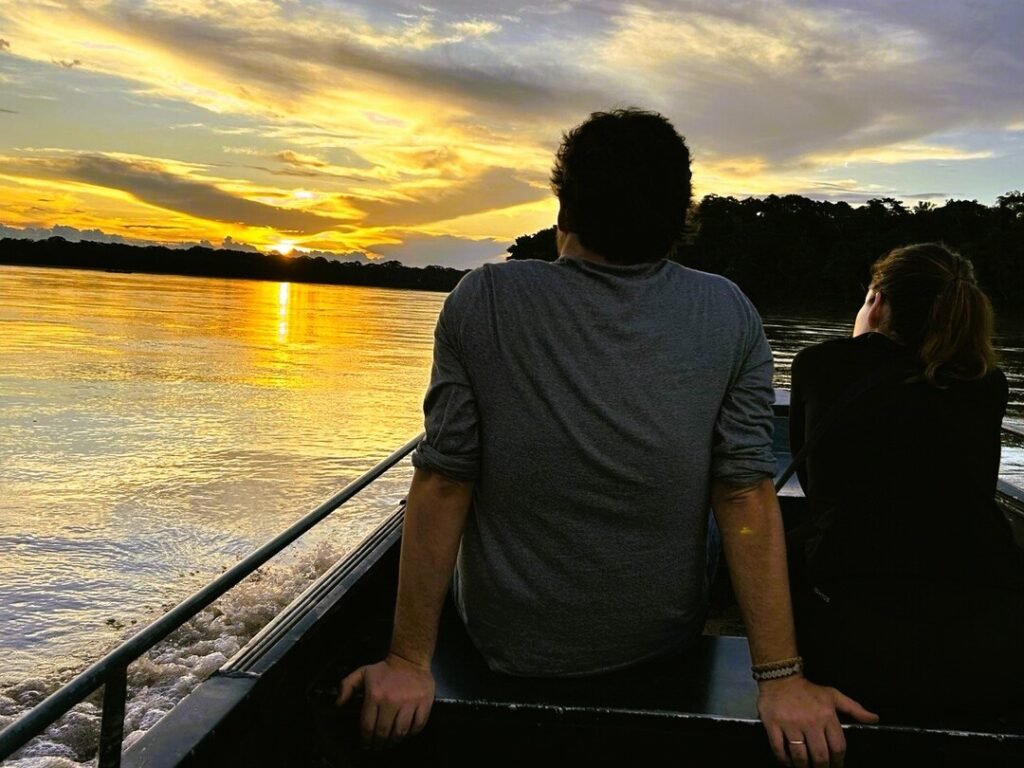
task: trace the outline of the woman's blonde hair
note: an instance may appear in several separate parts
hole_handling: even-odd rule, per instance
[[[900,342],[917,351],[925,379],[934,384],[938,378],[976,379],[984,376],[996,367],[996,357],[992,346],[993,312],[990,301],[977,284],[971,261],[939,244],[926,242],[895,249],[872,265],[871,287],[882,294],[890,309],[888,324],[883,330]]]

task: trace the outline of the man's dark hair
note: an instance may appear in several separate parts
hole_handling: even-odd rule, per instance
[[[666,256],[683,235],[691,199],[690,155],[684,140],[665,117],[657,113],[631,108],[591,114],[589,119],[564,134],[551,175],[552,188],[559,200],[565,228],[577,235],[582,245],[613,262],[625,264],[655,261]]]

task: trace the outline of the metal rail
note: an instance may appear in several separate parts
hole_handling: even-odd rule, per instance
[[[104,686],[103,709],[98,754],[98,768],[116,768],[120,765],[126,694],[126,674],[128,665],[170,634],[368,486],[410,453],[422,438],[421,433],[284,531],[92,665],[0,732],[0,762],[10,756],[73,707],[100,687]]]
[[[1002,431],[1007,434],[1024,439],[1024,425],[1009,423],[1004,421],[1001,426]]]

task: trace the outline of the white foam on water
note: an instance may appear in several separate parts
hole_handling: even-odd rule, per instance
[[[290,558],[263,567],[190,620],[130,666],[124,730],[124,749],[135,742],[176,704],[243,647],[247,641],[338,559],[340,553],[329,542],[323,542]],[[26,746],[7,764],[13,768],[84,768],[95,759],[101,716],[101,690],[82,702]],[[15,682],[0,682],[0,729],[8,725],[74,677],[79,670],[64,668]],[[135,631],[126,631],[118,642],[128,639]]]

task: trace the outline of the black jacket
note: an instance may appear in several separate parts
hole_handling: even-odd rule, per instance
[[[872,333],[853,338],[836,339],[802,350],[793,361],[790,430],[794,455],[818,423],[853,384],[883,368],[895,374],[853,402],[812,451],[798,475],[811,504],[814,527],[805,548],[808,579],[824,589],[898,591],[911,600],[942,585],[955,589],[982,586],[1024,586],[1021,554],[1014,545],[1008,523],[992,501],[999,470],[1000,425],[1006,407],[1008,390],[1005,376],[998,369],[979,381],[949,380],[937,386],[921,379],[914,355],[882,334]]]

